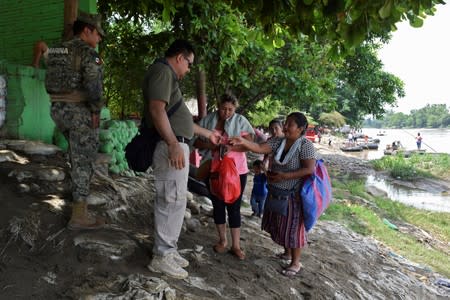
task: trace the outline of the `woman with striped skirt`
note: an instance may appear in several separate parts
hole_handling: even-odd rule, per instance
[[[257,144],[239,137],[232,138],[230,142],[234,149],[247,150],[254,152],[268,154],[272,153],[267,174],[269,191],[262,221],[262,229],[270,234],[273,241],[286,249],[282,256],[290,259],[290,264],[280,272],[286,276],[294,276],[300,271],[301,267],[300,259],[301,249],[307,245],[307,234],[303,223],[302,206],[299,191],[305,177],[311,175],[314,171],[316,156],[316,152],[312,142],[303,137],[308,124],[305,115],[299,112],[289,114],[283,127],[284,137],[271,139],[261,144]]]

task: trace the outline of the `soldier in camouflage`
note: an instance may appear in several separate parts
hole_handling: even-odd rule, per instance
[[[67,140],[69,145],[68,151],[70,160],[73,202],[72,215],[68,225],[68,229],[95,229],[101,227],[104,223],[103,219],[88,214],[87,200],[91,178],[93,174],[93,165],[99,145],[99,130],[100,110],[104,104],[102,94],[102,82],[103,76],[102,61],[95,49],[104,34],[100,24],[100,16],[80,13],[73,26],[74,38],[54,48],[49,48],[45,85],[51,99],[51,116],[59,130],[63,133]]]

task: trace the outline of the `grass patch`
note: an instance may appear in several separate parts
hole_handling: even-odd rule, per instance
[[[386,213],[386,217],[393,220],[397,220],[418,226],[447,244],[450,243],[450,214],[443,212],[435,212],[417,209],[411,206],[408,206],[398,202],[382,198],[375,198],[376,205]]]
[[[334,203],[330,205],[325,214],[322,215],[320,219],[325,220],[337,221],[350,229],[355,232],[364,235],[369,235],[370,233],[369,226],[365,223],[363,219],[357,217],[361,209],[360,206],[347,203]]]
[[[450,155],[446,154],[414,154],[407,158],[400,155],[385,156],[380,159],[372,161],[372,164],[376,170],[385,170],[389,171],[391,176],[395,178],[410,179],[420,176],[427,177],[441,177],[448,178],[450,174]]]
[[[424,171],[429,172],[433,175],[438,177],[449,178],[450,176],[450,154],[424,154],[422,155],[414,155],[409,158],[410,164],[414,165],[417,168]]]
[[[407,223],[415,226],[430,234],[442,244],[447,246],[450,241],[450,214],[420,210],[386,198],[369,196],[365,191],[365,183],[361,180],[333,180],[333,195],[335,200],[320,219],[336,221],[343,225],[360,234],[373,237],[391,248],[394,252],[420,264],[429,266],[446,277],[450,277],[450,260],[447,248],[432,247],[428,244],[420,241],[413,235],[391,229],[383,222],[384,218],[396,225]],[[361,198],[365,201],[360,202],[356,200]]]
[[[408,158],[404,158],[403,156],[399,155],[395,155],[391,156],[385,156],[378,160],[371,161],[374,167],[377,171],[384,170],[389,171],[390,175],[395,178],[406,179],[411,179],[418,176],[418,175],[426,177],[430,177],[431,175],[430,173],[421,170],[415,167]]]

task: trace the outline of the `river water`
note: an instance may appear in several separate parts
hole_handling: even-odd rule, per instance
[[[356,157],[370,160],[381,158],[384,154],[384,150],[387,144],[392,144],[393,141],[400,141],[407,150],[413,150],[417,149],[415,138],[419,131],[423,138],[421,149],[425,149],[427,153],[450,153],[450,129],[382,129],[366,128],[361,131],[370,137],[380,139],[379,150],[365,150],[361,152],[348,152],[346,153]],[[417,208],[429,210],[433,211],[450,212],[450,194],[443,191],[438,193],[432,193],[421,190],[409,189],[398,185],[394,185],[387,181],[373,176],[368,176],[366,185],[372,185],[387,192],[389,198]],[[386,134],[382,136],[376,135],[380,133]]]
[[[391,199],[416,208],[433,211],[446,212],[450,213],[450,195],[444,191],[435,193],[431,193],[426,191],[415,189],[410,189],[403,186],[395,185],[383,179],[370,175],[366,179],[366,186],[374,186],[386,192],[387,193],[387,197]]]
[[[371,137],[380,139],[380,142],[378,150],[374,150],[350,153],[354,156],[370,160],[381,158],[384,154],[384,150],[388,144],[392,144],[393,141],[400,141],[403,146],[408,150],[413,150],[417,149],[415,138],[420,131],[422,138],[422,149],[426,150],[427,153],[450,153],[450,129],[386,129],[364,128],[361,132]],[[384,136],[377,136],[380,132],[384,133]]]

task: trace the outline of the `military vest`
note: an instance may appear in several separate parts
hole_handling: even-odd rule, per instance
[[[80,72],[82,56],[88,46],[81,40],[76,38],[53,48],[49,48],[48,53],[48,59],[45,83],[46,89],[49,94],[65,94],[70,93],[81,88],[82,82],[81,83],[82,77]]]

